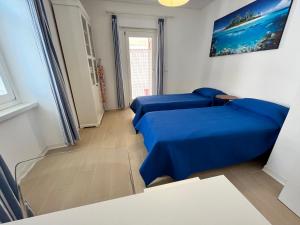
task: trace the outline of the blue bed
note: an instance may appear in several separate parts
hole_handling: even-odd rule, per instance
[[[199,88],[192,92],[194,93],[184,94],[161,95],[155,96],[149,96],[139,97],[134,100],[130,106],[135,115],[133,122],[134,127],[145,114],[149,112],[169,110],[194,108],[207,107],[215,105],[220,105],[224,104],[224,101],[216,99],[215,96],[221,94],[226,94],[221,91],[216,89],[210,88]]]
[[[135,128],[144,136],[144,141],[148,154],[140,169],[140,173],[147,185],[159,177],[167,175],[176,180],[181,180],[186,178],[193,173],[227,166],[251,160],[271,150],[275,142],[289,110],[288,108],[272,103],[260,100],[252,99],[240,99],[228,103],[225,106],[191,109],[164,111],[147,113],[140,121]]]

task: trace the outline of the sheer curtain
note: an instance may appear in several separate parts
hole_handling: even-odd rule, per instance
[[[157,93],[158,95],[162,95],[163,94],[164,84],[164,39],[165,33],[164,35],[165,20],[163,19],[159,19],[158,22],[158,33],[157,52]]]
[[[48,21],[46,15],[44,6],[43,1],[37,0],[27,0],[34,23],[43,51],[46,63],[47,63],[53,93],[57,106],[61,120],[66,140],[66,144],[70,145],[74,145],[79,138],[79,134],[77,129],[75,123],[71,110],[71,106],[67,97],[67,93],[65,88],[65,84],[61,70],[55,50],[51,37]]]
[[[123,83],[122,68],[121,63],[120,48],[119,37],[118,24],[118,20],[116,15],[112,15],[112,28],[113,40],[114,54],[115,60],[116,80],[116,84],[117,98],[118,108],[122,109],[125,108],[125,104],[124,91]]]

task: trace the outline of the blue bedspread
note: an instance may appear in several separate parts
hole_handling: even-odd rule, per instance
[[[223,92],[216,89],[208,88],[201,88],[196,90],[192,93],[186,94],[173,94],[169,95],[149,96],[139,97],[135,99],[131,105],[131,108],[135,114],[133,121],[134,127],[144,115],[149,112],[179,109],[198,108],[224,104],[224,102],[214,98],[218,94],[224,94]]]
[[[136,128],[143,134],[145,145],[148,151],[148,155],[140,168],[140,172],[147,186],[158,177],[167,175],[176,180],[184,179],[193,173],[211,169],[223,167],[247,161],[255,158],[263,154],[272,148],[276,140],[286,116],[288,112],[287,108],[273,103],[252,99],[240,99],[229,103],[224,106],[204,108],[165,111],[148,113],[141,119]]]

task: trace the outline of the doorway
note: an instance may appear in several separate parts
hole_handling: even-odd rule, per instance
[[[129,104],[136,98],[142,96],[149,96],[155,94],[156,92],[155,84],[156,80],[156,70],[155,72],[156,64],[156,30],[148,29],[123,29],[125,41],[125,53],[124,68],[126,76],[125,77],[125,84],[127,87],[127,97]]]

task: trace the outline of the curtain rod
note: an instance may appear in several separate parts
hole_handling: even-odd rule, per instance
[[[159,18],[168,19],[172,19],[175,17],[173,16],[162,16],[151,14],[135,13],[122,12],[112,11],[106,11],[107,14],[114,15],[124,15],[139,16],[150,17]]]

